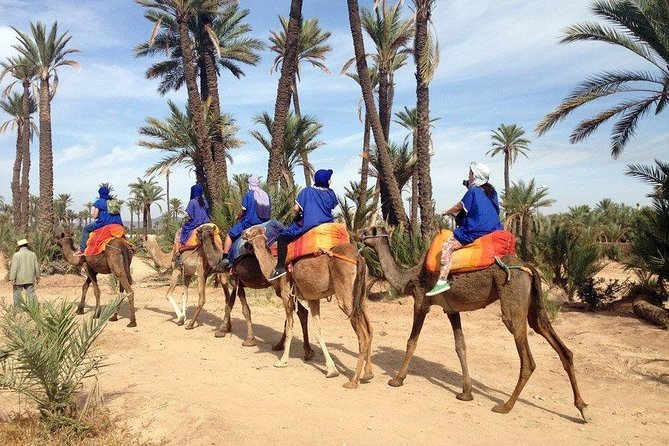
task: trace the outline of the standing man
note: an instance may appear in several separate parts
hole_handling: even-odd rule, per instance
[[[22,291],[25,290],[29,298],[35,301],[37,300],[34,288],[35,284],[39,281],[40,271],[36,254],[28,249],[28,242],[25,238],[17,241],[17,245],[18,251],[12,256],[10,271],[10,280],[13,285],[14,308],[20,309]]]

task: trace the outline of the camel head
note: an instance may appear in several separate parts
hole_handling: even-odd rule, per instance
[[[374,226],[369,228],[365,228],[357,232],[355,239],[365,244],[366,246],[373,247],[376,242],[381,238],[386,238],[390,236],[390,234],[385,228],[378,226]]]
[[[204,240],[206,238],[213,239],[215,231],[213,227],[209,226],[202,226],[197,229],[197,233],[198,237],[200,240]]]
[[[60,235],[56,237],[56,243],[62,248],[66,246],[74,246],[73,243],[73,238],[71,233],[67,232],[61,232],[61,234]]]
[[[157,243],[156,235],[150,234],[146,234],[148,235],[143,235],[141,238],[141,244],[143,248],[147,249],[149,246],[154,245]]]
[[[250,241],[255,238],[261,236],[266,240],[265,229],[264,227],[257,225],[259,226],[254,226],[245,230],[242,234],[242,236],[245,240]]]

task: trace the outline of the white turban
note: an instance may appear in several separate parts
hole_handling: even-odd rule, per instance
[[[472,162],[470,165],[470,169],[473,174],[473,181],[470,187],[475,186],[481,186],[489,181],[490,173],[490,168],[484,164],[479,162]]]

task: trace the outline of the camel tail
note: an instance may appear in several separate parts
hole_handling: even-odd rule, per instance
[[[541,276],[537,269],[533,266],[529,265],[524,265],[531,270],[532,274],[531,296],[528,315],[528,322],[532,329],[538,332],[538,326],[541,325],[552,330],[552,326],[543,301],[543,295],[541,283]]]
[[[361,320],[364,320],[364,304],[367,294],[366,282],[367,272],[367,266],[363,257],[359,255],[357,256],[356,275],[353,287],[353,297],[352,308],[350,318],[352,322],[356,323]]]
[[[122,249],[121,249],[123,261],[123,265],[126,276],[130,285],[134,284],[131,276],[130,268],[132,256],[129,246],[126,244],[124,244]]]

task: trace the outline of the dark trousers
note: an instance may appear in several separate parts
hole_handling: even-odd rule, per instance
[[[22,293],[25,291],[28,299],[35,301],[38,300],[34,288],[34,284],[23,284],[21,285],[14,285],[13,289],[13,293],[14,305],[16,311],[23,311],[23,307],[21,304]]]
[[[80,249],[82,252],[85,251],[87,243],[88,240],[91,232],[97,229],[96,224],[96,222],[92,222],[85,226],[84,227],[82,233],[82,237],[80,245]]]
[[[287,247],[290,242],[298,238],[299,236],[288,235],[284,234],[280,234],[277,238],[277,249],[278,253],[277,258],[277,267],[285,267],[285,262],[287,255]]]

